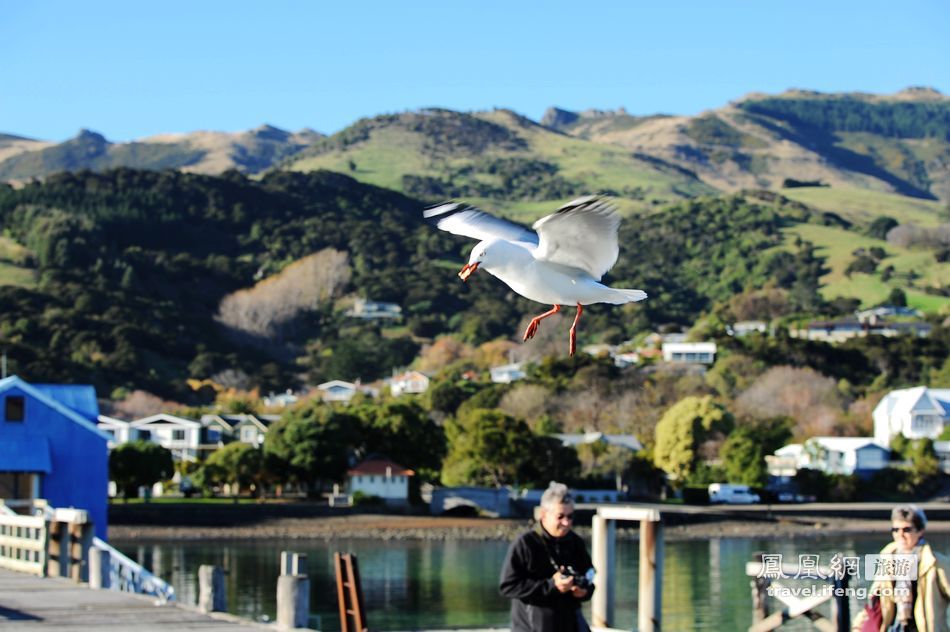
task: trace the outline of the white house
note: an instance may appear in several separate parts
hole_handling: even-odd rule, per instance
[[[323,401],[332,402],[348,402],[358,393],[363,393],[373,397],[378,396],[378,390],[368,386],[364,386],[358,381],[354,383],[337,380],[333,380],[316,386],[321,393]]]
[[[293,393],[292,389],[286,389],[284,393],[276,394],[272,391],[269,395],[262,398],[264,406],[269,407],[277,407],[284,408],[298,402],[299,398]]]
[[[129,425],[130,433],[130,440],[140,439],[157,443],[170,450],[174,459],[178,461],[197,461],[202,426],[200,422],[163,413],[132,421]]]
[[[97,421],[97,428],[112,437],[107,444],[110,450],[117,446],[125,443],[130,440],[130,422],[100,414]]]
[[[372,457],[365,460],[347,472],[347,487],[351,495],[358,491],[364,494],[378,497],[384,499],[389,504],[404,504],[408,502],[409,494],[409,478],[415,475],[414,471],[403,467],[384,457]]]
[[[389,380],[390,390],[393,396],[398,396],[405,393],[416,394],[425,393],[429,386],[430,381],[428,377],[417,371],[410,371],[394,376]]]
[[[817,469],[829,474],[843,474],[866,473],[876,471],[887,467],[890,457],[890,450],[877,445],[871,437],[812,437],[803,444],[792,444],[784,446],[766,458],[769,474],[775,476],[792,477],[800,468]]]
[[[875,408],[872,414],[874,426],[874,441],[882,447],[889,447],[891,441],[896,435],[900,434],[909,439],[929,438],[937,439],[950,419],[950,389],[934,389],[921,386],[914,388],[895,390],[888,393]]]
[[[369,320],[388,319],[395,320],[401,318],[402,314],[402,310],[399,305],[392,303],[379,302],[363,299],[357,299],[351,309],[346,312],[347,316]]]
[[[526,378],[526,374],[523,368],[523,363],[513,363],[505,365],[493,367],[490,370],[491,381],[494,383],[504,383],[506,384]]]
[[[934,444],[935,451],[939,459],[941,468],[944,473],[950,474],[950,441],[935,441]]]
[[[710,364],[714,363],[717,350],[717,346],[715,342],[664,342],[662,345],[663,360],[667,362],[682,362],[706,364]]]
[[[741,337],[754,333],[766,333],[768,329],[768,324],[764,321],[751,320],[749,321],[738,321],[727,327],[727,332],[730,336]]]

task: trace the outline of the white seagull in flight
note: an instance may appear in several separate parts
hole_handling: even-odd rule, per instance
[[[576,348],[576,328],[584,306],[596,303],[622,304],[647,299],[647,294],[643,290],[611,288],[600,283],[600,279],[616,262],[619,252],[617,235],[620,219],[612,205],[601,196],[589,196],[575,199],[532,225],[533,231],[513,222],[493,216],[476,208],[452,202],[425,209],[424,217],[434,222],[438,229],[480,240],[471,253],[469,261],[458,274],[464,282],[477,268],[482,268],[505,283],[518,294],[530,300],[553,305],[552,309],[532,319],[525,332],[523,340],[527,341],[537,333],[541,320],[560,311],[562,305],[576,304],[577,311],[570,333],[570,355],[574,355]]]

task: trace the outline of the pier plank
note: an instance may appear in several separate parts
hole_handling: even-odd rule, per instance
[[[5,630],[39,630],[55,628],[59,631],[74,632],[96,630],[134,630],[138,632],[169,630],[226,632],[235,631],[246,632],[256,629],[275,629],[271,626],[220,613],[204,614],[193,608],[172,603],[159,606],[154,598],[111,590],[93,590],[63,578],[42,578],[12,571],[0,569],[0,626]]]

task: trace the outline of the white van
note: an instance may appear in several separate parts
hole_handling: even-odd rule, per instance
[[[747,485],[742,485],[722,483],[714,483],[709,485],[708,489],[709,501],[714,504],[754,504],[760,502],[760,498],[757,494],[753,493]]]

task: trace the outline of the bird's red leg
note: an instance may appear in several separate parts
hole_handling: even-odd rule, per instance
[[[580,318],[583,312],[583,308],[581,304],[577,302],[577,310],[576,315],[570,330],[570,356],[574,356],[576,349],[576,328]]]
[[[539,328],[541,320],[560,311],[561,305],[554,305],[552,309],[532,319],[526,329],[523,339],[523,341],[527,341],[535,336]]]

